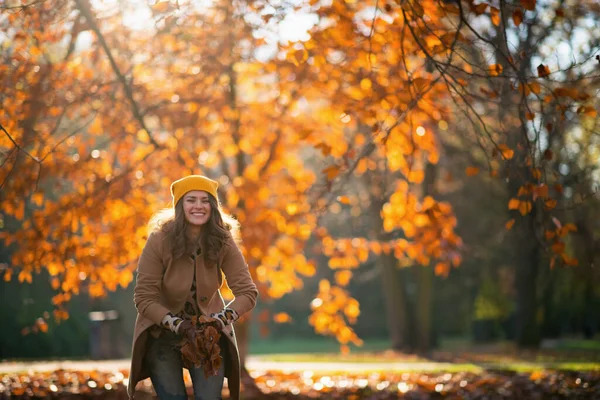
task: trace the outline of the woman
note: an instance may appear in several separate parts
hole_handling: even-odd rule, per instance
[[[227,376],[231,399],[238,399],[240,388],[240,365],[233,323],[241,316],[255,306],[258,293],[243,256],[234,240],[238,226],[236,222],[221,211],[218,201],[217,191],[218,183],[201,175],[191,175],[176,181],[171,185],[173,207],[157,214],[151,221],[151,231],[138,263],[137,278],[134,293],[134,302],[138,312],[135,328],[128,394],[132,399],[137,382],[149,377],[158,396],[162,399],[187,399],[182,371],[183,365],[179,346],[184,338],[193,339],[195,331],[191,318],[202,315],[210,316],[221,322],[221,353],[223,361],[217,375],[205,378],[202,368],[190,368],[196,399],[220,399],[224,377]],[[222,271],[236,299],[226,305],[219,291],[223,277]]]

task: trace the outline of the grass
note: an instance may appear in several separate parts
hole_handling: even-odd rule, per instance
[[[334,340],[326,339],[295,339],[287,338],[276,340],[253,340],[250,344],[249,351],[251,355],[265,355],[272,354],[277,355],[290,354],[311,353],[315,354],[324,353],[340,353],[340,344]],[[357,352],[381,352],[390,348],[390,342],[387,340],[366,340],[363,346],[359,347],[352,345],[349,346],[352,353]]]
[[[523,356],[511,342],[498,342],[488,345],[475,345],[466,338],[451,338],[441,341],[439,351],[457,355],[440,359],[444,362],[438,362],[425,358],[386,351],[390,347],[388,341],[382,340],[367,341],[362,347],[351,346],[350,354],[341,354],[339,346],[335,341],[321,340],[303,340],[287,339],[253,342],[250,348],[252,356],[261,360],[278,362],[329,363],[340,363],[365,364],[365,368],[373,368],[373,364],[380,364],[382,368],[405,371],[452,372],[467,371],[476,373],[485,370],[511,371],[525,373],[544,370],[587,371],[600,371],[600,359],[596,356],[600,350],[600,340],[563,339],[550,343],[536,355]]]

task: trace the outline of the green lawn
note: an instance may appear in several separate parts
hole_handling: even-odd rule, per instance
[[[249,353],[253,355],[277,354],[302,353],[339,353],[340,349],[340,344],[334,340],[326,338],[320,339],[291,339],[288,338],[279,340],[253,340],[250,344]],[[373,340],[366,341],[362,347],[350,345],[351,352],[379,352],[384,351],[390,348],[390,342],[386,340]]]
[[[383,368],[392,368],[410,371],[442,371],[453,372],[460,371],[503,370],[519,372],[529,372],[549,369],[554,370],[600,371],[600,339],[591,341],[572,339],[566,339],[550,343],[548,347],[537,352],[520,352],[511,342],[500,342],[488,345],[474,345],[466,339],[450,339],[441,341],[440,348],[433,353],[433,360],[415,355],[400,354],[389,351],[389,342],[384,340],[368,341],[361,347],[351,346],[351,352],[345,355],[340,353],[339,344],[332,340],[302,340],[284,339],[282,340],[258,341],[251,343],[250,354],[254,357],[265,361],[284,362],[323,362],[381,364]]]

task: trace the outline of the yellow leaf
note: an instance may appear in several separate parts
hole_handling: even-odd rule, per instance
[[[421,184],[424,179],[424,171],[420,170],[411,170],[408,176],[409,183],[410,182],[419,184],[420,182]]]
[[[360,310],[359,303],[355,299],[351,299],[344,309],[344,313],[350,318],[355,318],[359,316],[360,314]]]
[[[338,285],[344,287],[342,286],[347,286],[350,281],[352,277],[352,271],[348,270],[340,270],[342,271],[337,271],[335,274],[335,280]]]
[[[126,269],[121,272],[121,273],[119,277],[119,285],[123,288],[127,288],[127,287],[133,280],[133,274],[131,270],[127,269]]]
[[[372,85],[371,79],[365,78],[363,79],[362,79],[360,83],[361,89],[366,90],[367,90],[371,89]]]
[[[161,1],[163,2],[159,2],[151,7],[153,12],[156,13],[163,13],[167,12],[170,8],[170,2],[168,1]]]

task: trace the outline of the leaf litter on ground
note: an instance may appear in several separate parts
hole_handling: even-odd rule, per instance
[[[245,391],[245,398],[256,399],[351,399],[355,400],[370,399],[510,399],[589,399],[600,398],[600,371],[560,371],[544,370],[527,373],[510,371],[458,372],[421,373],[417,372],[316,372],[312,371],[288,372],[269,370],[261,371],[255,370],[250,372],[260,392]],[[113,399],[126,399],[127,371],[79,371],[59,370],[52,372],[23,372],[0,375],[0,399],[18,398],[22,399],[41,398],[61,399],[78,397]],[[138,398],[151,398],[152,390],[150,382],[146,380],[138,388]],[[192,392],[189,374],[185,373],[186,383],[190,396]],[[228,392],[225,388],[223,395],[228,399]]]

